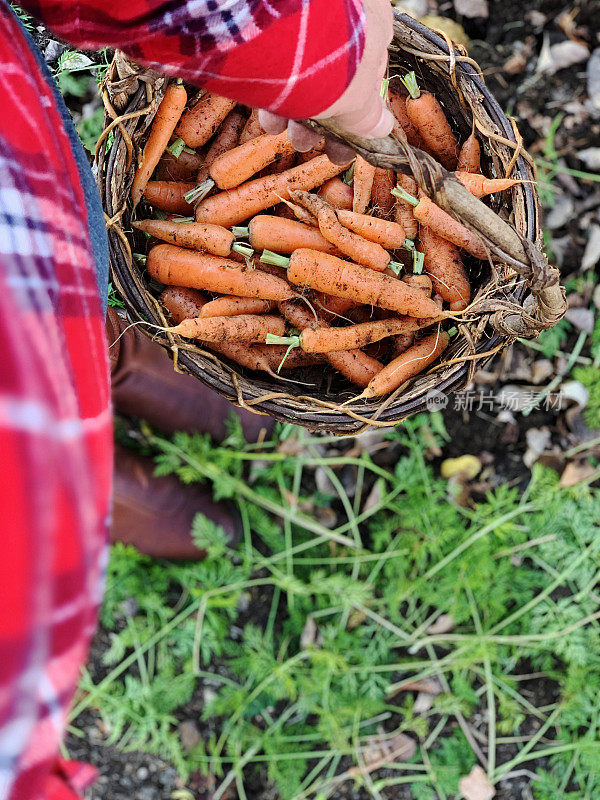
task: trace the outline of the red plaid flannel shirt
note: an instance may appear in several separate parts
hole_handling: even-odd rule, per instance
[[[71,800],[90,777],[90,769],[56,757],[65,717],[94,629],[102,588],[111,484],[112,450],[109,379],[103,320],[82,177],[52,89],[6,1],[0,1],[0,457],[3,470],[0,492],[4,545],[0,568],[0,800]],[[363,10],[359,0],[78,0],[29,0],[22,4],[66,40],[88,49],[117,45],[137,59],[233,98],[294,118],[318,113],[334,102],[351,80],[364,47]]]

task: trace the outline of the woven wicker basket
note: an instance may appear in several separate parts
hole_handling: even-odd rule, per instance
[[[533,337],[560,320],[566,308],[557,270],[549,267],[541,252],[540,207],[534,184],[534,169],[513,120],[508,119],[486,87],[477,64],[449,40],[404,14],[396,14],[394,39],[390,49],[390,71],[415,70],[420,84],[436,93],[462,140],[475,128],[483,147],[486,174],[519,178],[526,181],[495,200],[493,210],[474,198],[430,156],[393,138],[373,140],[352,139],[328,126],[327,133],[347,142],[371,162],[398,171],[412,171],[422,189],[451,214],[482,236],[492,255],[492,265],[472,277],[473,301],[448,350],[431,370],[381,400],[346,402],[357,393],[355,388],[319,369],[314,391],[249,372],[188,341],[139,326],[172,354],[176,369],[188,372],[233,402],[285,421],[342,435],[352,434],[371,426],[389,426],[425,408],[430,390],[448,393],[460,389],[470,381],[476,368],[520,336]],[[130,190],[137,152],[144,141],[165,87],[164,75],[134,65],[118,52],[104,82],[105,127],[96,150],[97,176],[108,228],[113,282],[132,320],[144,320],[162,326],[168,324],[144,269],[132,255],[134,250],[143,251],[145,244],[131,228]],[[322,126],[312,121],[306,124],[322,132]]]

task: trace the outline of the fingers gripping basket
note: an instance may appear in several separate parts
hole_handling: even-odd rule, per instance
[[[420,84],[435,93],[463,141],[474,128],[482,145],[484,172],[525,181],[497,199],[493,210],[473,197],[430,156],[393,138],[373,140],[351,139],[330,127],[326,132],[349,143],[370,162],[401,172],[412,171],[422,189],[433,200],[483,238],[492,256],[490,267],[473,277],[473,303],[458,325],[458,333],[435,367],[384,399],[346,402],[359,392],[348,384],[328,389],[326,380],[313,388],[279,383],[273,378],[250,372],[182,338],[139,326],[172,354],[176,368],[191,374],[233,402],[285,421],[340,434],[351,434],[370,426],[388,426],[426,408],[426,397],[432,389],[447,393],[459,390],[471,380],[475,369],[518,337],[534,337],[561,319],[566,305],[557,270],[549,267],[541,252],[540,206],[534,186],[534,171],[514,122],[508,119],[486,87],[477,64],[451,42],[406,15],[396,14],[394,39],[390,48],[390,72],[415,70]],[[142,146],[165,87],[165,77],[132,64],[118,52],[104,84],[105,128],[96,150],[97,175],[108,227],[113,281],[132,320],[144,320],[163,327],[168,323],[141,264],[133,256],[136,241],[131,226],[130,186],[133,180],[136,150]]]

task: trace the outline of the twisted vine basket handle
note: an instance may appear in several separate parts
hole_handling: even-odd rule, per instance
[[[422,191],[438,205],[471,230],[478,234],[487,247],[491,258],[508,264],[525,279],[531,292],[523,307],[507,303],[505,308],[498,308],[498,303],[490,305],[491,323],[497,332],[514,337],[535,337],[543,330],[553,326],[562,318],[566,310],[565,291],[560,285],[560,275],[558,269],[549,265],[546,259],[536,247],[480,200],[472,195],[459,180],[427,153],[410,145],[407,141],[391,136],[375,139],[366,139],[348,133],[329,120],[303,120],[307,127],[349,146],[373,165],[413,175]],[[476,309],[483,314],[486,310],[481,302]]]

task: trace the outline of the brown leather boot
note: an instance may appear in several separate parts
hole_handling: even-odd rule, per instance
[[[128,328],[128,323],[109,307],[107,315],[106,326],[111,366],[112,397],[115,410],[124,415],[139,417],[146,420],[154,427],[168,434],[178,431],[209,433],[216,442],[221,441],[226,435],[225,422],[233,410],[240,418],[246,439],[256,441],[263,430],[269,435],[274,423],[270,417],[253,413],[236,407],[193,377],[175,372],[172,362],[161,346],[150,340],[136,328]]]
[[[154,427],[168,434],[178,431],[209,433],[217,442],[226,436],[225,421],[233,409],[240,417],[246,439],[256,441],[263,430],[267,435],[272,429],[274,420],[235,407],[195,379],[175,372],[171,361],[163,349],[134,328],[126,330],[128,323],[109,307],[106,325],[110,356],[113,406],[120,414],[137,416],[146,420]],[[157,557],[176,559],[197,559],[205,556],[192,542],[190,531],[194,515],[200,512],[222,526],[232,541],[239,536],[239,520],[232,506],[214,502],[210,491],[198,485],[184,485],[173,476],[154,477],[154,462],[117,445],[115,455],[113,523],[110,534],[111,540],[134,545],[142,552]]]
[[[240,536],[241,524],[234,507],[213,500],[210,490],[202,486],[182,484],[175,476],[155,477],[154,472],[155,465],[152,459],[141,456],[122,446],[116,445],[115,454],[113,521],[110,533],[110,541],[133,545],[141,552],[157,558],[198,560],[205,557],[206,553],[195,546],[190,535],[193,520],[196,513],[202,513],[224,529],[228,539],[233,544]]]

